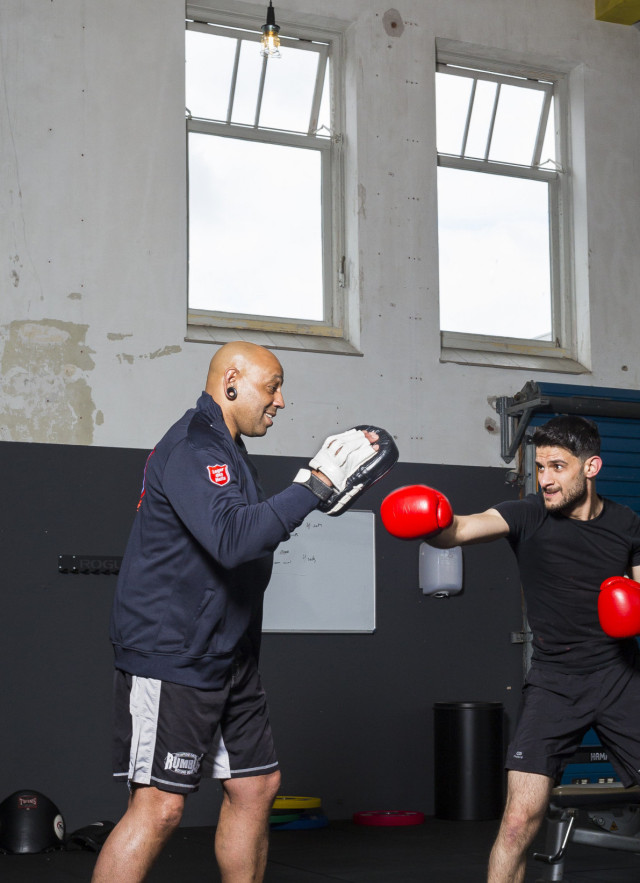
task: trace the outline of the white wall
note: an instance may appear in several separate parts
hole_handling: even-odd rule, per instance
[[[382,24],[386,8],[365,0],[324,0],[322,14],[348,20],[349,78],[355,93],[347,130],[349,217],[357,235],[357,253],[350,254],[351,284],[359,286],[363,358],[282,352],[287,406],[266,438],[250,443],[250,449],[263,454],[311,455],[326,433],[365,421],[380,422],[397,436],[402,461],[500,467],[499,440],[491,397],[514,394],[531,378],[600,386],[638,387],[638,290],[640,275],[640,96],[640,32],[635,28],[594,21],[593,0],[408,0],[397,5],[405,26],[401,36],[388,36]],[[185,341],[186,286],[184,80],[184,2],[171,0],[1,0],[0,17],[0,440],[149,448],[199,394],[213,348]],[[578,223],[589,237],[580,289],[588,298],[592,374],[577,376],[439,363],[433,70],[436,39],[440,37],[584,65],[584,198]],[[317,13],[316,0],[284,0],[276,9]]]

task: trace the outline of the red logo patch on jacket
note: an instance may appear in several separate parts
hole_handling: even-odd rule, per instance
[[[228,483],[230,479],[228,466],[227,464],[221,465],[217,464],[214,466],[207,466],[208,471],[211,482],[217,485],[224,485]]]

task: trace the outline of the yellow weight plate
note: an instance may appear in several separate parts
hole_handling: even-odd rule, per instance
[[[296,796],[277,796],[274,801],[272,808],[274,809],[301,810],[321,807],[322,803],[321,798],[316,797]]]

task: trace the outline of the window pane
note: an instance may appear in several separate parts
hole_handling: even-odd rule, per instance
[[[192,133],[189,137],[189,305],[192,309],[220,311],[236,314],[257,314],[305,320],[323,320],[321,198],[321,157],[319,151]]]
[[[330,85],[331,81],[331,61],[327,58],[324,80],[322,98],[318,118],[317,130],[322,130],[322,135],[329,135],[331,130],[331,103],[330,99],[331,91]]]
[[[231,38],[197,32],[187,29],[186,34],[186,106],[194,117],[206,119],[225,120],[227,115],[230,87],[237,41]]]
[[[551,99],[548,121],[541,155],[541,165],[550,160],[556,162],[556,140],[554,104],[554,98]]]
[[[267,69],[260,118],[260,126],[304,133],[308,131],[318,63],[318,54],[312,51],[296,50],[287,46],[286,51],[282,49],[282,58],[275,60],[270,60]]]
[[[478,81],[476,87],[471,120],[465,154],[468,157],[484,159],[487,148],[491,118],[493,110],[497,86],[494,82]]]
[[[438,173],[440,290],[441,329],[454,332],[544,340],[552,340],[552,327],[548,209],[548,184],[542,182],[440,167]]]
[[[437,152],[457,155],[461,155],[464,130],[473,80],[469,78],[436,73],[437,119]]]
[[[231,120],[234,123],[249,125],[255,125],[258,94],[263,59],[260,54],[260,44],[253,41],[242,40]]]
[[[544,95],[543,91],[502,84],[489,155],[489,160],[524,165],[532,164]]]

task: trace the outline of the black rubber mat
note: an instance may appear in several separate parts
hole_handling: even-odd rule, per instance
[[[350,821],[332,821],[326,829],[272,832],[266,883],[484,883],[488,856],[497,828],[497,821],[444,821],[429,817],[420,826],[380,828],[355,825]],[[151,883],[220,883],[213,859],[214,828],[179,828],[147,879]],[[56,852],[42,855],[0,856],[0,880],[4,883],[89,883],[96,855],[88,852]],[[640,855],[570,844],[565,865],[565,880],[569,883],[637,883],[640,878]],[[533,883],[541,877],[542,866],[530,858],[525,883]]]

